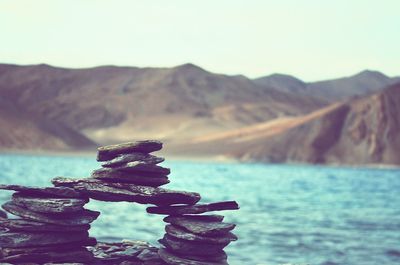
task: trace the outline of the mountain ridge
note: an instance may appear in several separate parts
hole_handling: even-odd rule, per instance
[[[45,64],[24,66],[0,64],[0,149],[73,150],[79,148],[92,148],[96,145],[151,138],[158,139],[168,143],[169,151],[179,150],[179,154],[195,152],[211,155],[226,155],[241,160],[255,160],[271,162],[346,163],[391,162],[385,156],[396,157],[371,148],[371,142],[385,150],[392,150],[381,143],[378,129],[369,127],[368,122],[360,122],[362,116],[369,112],[367,119],[380,124],[369,109],[373,109],[384,120],[390,120],[390,124],[394,123],[390,117],[397,114],[386,114],[382,109],[389,105],[382,103],[389,100],[387,96],[368,105],[368,99],[385,91],[377,85],[395,82],[399,78],[390,78],[376,71],[365,70],[351,77],[312,83],[315,88],[310,88],[310,84],[288,75],[278,74],[271,75],[267,85],[240,75],[215,74],[190,63],[168,68],[101,66],[92,68],[76,69],[60,68]],[[375,152],[355,146],[353,137],[364,134],[363,126],[374,132],[366,144],[365,136],[360,142]],[[349,121],[358,121],[352,133],[342,134],[338,128],[349,131]],[[363,154],[370,154],[370,157],[360,157],[359,153],[349,155],[348,147]],[[324,93],[331,88],[336,91],[337,83],[341,87],[337,92],[340,96]],[[313,92],[318,86],[323,86],[321,94]],[[337,139],[347,138],[347,146]],[[386,142],[398,141],[391,136]],[[380,125],[384,133],[388,125]],[[346,161],[338,159],[342,153]],[[372,85],[364,87],[369,81]],[[350,92],[345,89],[352,87]]]
[[[277,88],[282,91],[312,96],[332,102],[343,100],[350,97],[356,96],[360,96],[378,91],[387,86],[396,83],[400,78],[400,77],[390,77],[378,71],[370,70],[363,70],[353,75],[345,77],[311,82],[305,82],[293,76],[284,74],[274,74],[254,79],[256,83]]]
[[[272,122],[267,122],[262,125],[239,129],[233,133],[228,132],[224,134],[207,136],[186,144],[189,148],[188,152],[204,152],[208,147],[212,146],[226,156],[246,161],[261,161],[273,163],[283,163],[294,162],[299,163],[357,165],[377,164],[400,165],[400,137],[397,132],[400,128],[400,117],[396,114],[400,112],[400,83],[396,83],[382,90],[363,97],[350,99],[344,102],[335,103],[329,106],[300,117]]]

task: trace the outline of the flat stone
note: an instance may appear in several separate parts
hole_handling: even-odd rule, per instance
[[[193,241],[182,240],[171,236],[166,233],[163,238],[158,241],[173,252],[178,253],[184,255],[189,254],[199,256],[220,256],[225,254],[222,248],[226,247],[226,244],[213,244],[201,243]]]
[[[22,253],[17,254],[13,255],[5,256],[0,261],[11,262],[21,264],[21,262],[29,262],[29,264],[33,264],[30,262],[36,262],[40,264],[47,262],[62,262],[63,265],[71,264],[70,262],[93,262],[93,254],[84,247],[78,248],[76,247],[72,249],[56,249],[49,251],[42,252]]]
[[[158,164],[164,161],[165,159],[161,157],[154,156],[149,154],[137,153],[132,153],[128,154],[123,154],[119,155],[113,159],[107,161],[102,164],[103,167],[111,167],[111,168],[120,166],[127,163],[132,162],[138,161],[141,162],[148,164]]]
[[[92,171],[91,178],[100,179],[107,182],[129,183],[134,184],[146,186],[157,187],[167,184],[170,182],[166,176],[158,176],[154,177],[150,176],[141,176],[137,174],[133,173],[118,171],[114,169],[108,168],[103,168]]]
[[[56,244],[45,246],[23,247],[13,248],[2,247],[0,250],[0,256],[4,257],[13,256],[21,254],[43,253],[50,252],[61,251],[63,252],[69,250],[81,250],[83,247],[96,245],[97,243],[95,239],[90,237],[85,240],[81,241],[77,244],[76,242],[59,244]]]
[[[222,222],[224,218],[224,216],[220,215],[179,215],[174,217],[179,217],[184,218],[188,220],[196,221],[209,222]],[[168,217],[168,216],[164,218],[164,222]]]
[[[234,229],[236,225],[235,224],[220,222],[198,221],[189,218],[168,216],[168,217],[164,218],[164,221],[174,225],[195,234],[205,236],[216,236],[225,234],[230,231]]]
[[[83,210],[83,206],[90,200],[86,199],[64,198],[37,198],[30,196],[24,195],[18,192],[13,194],[12,201],[17,205],[28,209],[35,212],[48,213],[71,213],[81,211]]]
[[[175,255],[163,248],[160,248],[158,252],[159,256],[163,260],[168,264],[175,265],[228,265],[227,261],[215,262],[199,261],[191,260],[179,257]]]
[[[222,236],[210,237],[212,236],[202,236],[191,233],[172,225],[168,225],[164,228],[168,235],[169,235],[182,240],[193,241],[204,243],[213,244],[224,245],[224,244],[228,245],[230,242],[235,241],[237,240],[237,236],[230,232],[229,232]]]
[[[135,173],[139,175],[148,176],[156,176],[154,177],[161,176],[166,176],[170,174],[170,170],[169,168],[165,168],[157,165],[148,164],[141,162],[135,161],[137,162],[131,162],[127,163],[115,168],[118,171],[128,172]]]
[[[159,261],[160,259],[157,253],[158,249],[150,245],[149,243],[141,241],[126,241],[119,243],[108,243],[100,242],[95,246],[88,249],[94,254],[96,261],[108,262],[114,262],[111,264],[120,264],[118,263],[126,260],[133,261]]]
[[[238,204],[234,201],[226,201],[224,202],[213,203],[207,204],[200,204],[188,206],[176,206],[154,207],[149,207],[146,209],[148,213],[156,214],[175,215],[195,214],[199,214],[212,211],[233,210],[239,209]]]
[[[89,224],[74,226],[63,226],[44,223],[34,221],[25,219],[6,219],[0,218],[0,227],[7,231],[20,231],[31,232],[54,231],[56,232],[61,231],[86,231],[90,229],[90,225]]]
[[[159,188],[155,188],[146,186],[139,186],[134,184],[124,183],[109,183],[94,179],[75,179],[58,177],[52,181],[56,186],[65,185],[80,191],[93,199],[104,201],[122,201],[135,202],[143,204],[168,205],[177,204],[189,204],[189,205],[197,203],[201,198],[199,194],[194,192],[176,191]]]
[[[40,233],[28,232],[4,232],[0,234],[0,245],[4,248],[34,247],[50,245],[58,244],[71,243],[76,243],[84,241],[88,238],[88,231],[81,231],[79,232],[67,232],[69,233],[61,232],[44,232]]]
[[[11,190],[18,191],[26,195],[31,195],[36,197],[40,197],[71,198],[82,198],[82,194],[72,189],[64,187],[33,187],[17,185],[8,185],[0,184],[0,189],[5,190]]]
[[[27,219],[40,222],[46,223],[66,226],[85,225],[90,223],[97,219],[100,214],[100,212],[85,209],[82,211],[73,213],[63,214],[37,213],[16,205],[11,200],[2,205],[3,209],[17,216]]]
[[[221,254],[217,255],[213,255],[199,256],[186,253],[187,254],[181,254],[175,253],[172,251],[169,252],[173,254],[185,259],[196,261],[213,262],[226,262],[227,260],[227,255],[223,250]],[[168,249],[167,249],[168,251],[170,250]]]
[[[152,152],[157,151],[162,149],[162,143],[158,141],[154,140],[147,140],[143,141],[130,142],[119,144],[100,147],[98,149],[97,161],[105,161],[110,160],[121,154],[134,153],[143,153],[147,154]]]
[[[0,210],[0,218],[7,218],[7,215],[4,211]]]

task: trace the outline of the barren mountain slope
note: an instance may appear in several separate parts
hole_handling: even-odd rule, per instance
[[[53,121],[48,121],[44,119],[25,114],[16,109],[10,104],[2,99],[0,99],[0,149],[18,149],[41,150],[57,150],[80,149],[84,149],[94,147],[96,144],[81,134],[63,125]]]
[[[206,132],[221,131],[269,120],[280,116],[305,114],[326,104],[311,97],[287,94],[265,86],[259,86],[252,81],[242,76],[229,76],[211,73],[191,64],[187,64],[172,68],[144,68],[107,66],[87,69],[69,69],[57,68],[46,65],[20,66],[10,65],[0,65],[0,97],[13,103],[15,107],[38,117],[44,117],[49,120],[84,133],[95,141],[103,143],[144,137],[143,136],[167,139],[190,136]]]
[[[400,84],[395,84],[378,93],[341,103],[335,104],[302,117],[273,121],[230,132],[195,139],[191,142],[191,146],[186,152],[198,152],[228,155],[243,160],[252,160],[274,162],[296,162],[341,164],[373,164],[377,163],[392,164],[400,165],[400,136],[398,132],[400,128]]]

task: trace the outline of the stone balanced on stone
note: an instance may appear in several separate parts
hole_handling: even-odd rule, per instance
[[[0,219],[0,264],[10,263],[15,264],[25,262],[38,263],[42,264],[48,262],[83,262],[92,260],[93,255],[85,246],[96,245],[96,240],[89,237],[88,231],[90,227],[90,223],[96,219],[101,213],[85,209],[84,205],[89,201],[88,197],[72,189],[63,187],[58,188],[54,187],[47,187],[43,188],[14,185],[0,185],[0,189],[17,191],[12,196],[12,200],[6,203],[2,206],[5,211],[21,218],[17,219],[8,219],[3,216]]]
[[[224,202],[209,204],[197,204],[201,198],[199,194],[194,192],[177,191],[159,188],[169,182],[168,176],[171,170],[157,165],[165,160],[149,154],[162,149],[162,142],[149,140],[102,147],[98,149],[97,161],[103,162],[102,168],[94,171],[90,178],[80,179],[63,178],[61,177],[53,179],[53,185],[58,186],[64,186],[73,188],[87,195],[91,198],[104,201],[122,201],[135,202],[143,204],[153,204],[157,206],[148,208],[149,213],[170,215],[163,220],[171,224],[166,227],[167,234],[160,241],[166,249],[160,249],[159,254],[162,260],[169,264],[192,264],[196,265],[207,264],[227,264],[227,257],[222,248],[238,238],[230,232],[236,225],[222,222],[223,216],[211,215],[196,215],[204,212],[224,210],[231,210],[239,208],[236,202]]]
[[[58,213],[50,212],[62,208],[67,208],[54,203],[49,203],[48,199],[57,199],[56,194],[62,198],[79,199],[68,195],[70,191],[86,203],[88,198],[110,202],[124,201],[156,205],[147,209],[148,213],[169,215],[163,220],[170,224],[166,226],[166,235],[160,241],[166,248],[158,249],[144,242],[136,241],[128,241],[120,243],[100,243],[88,249],[95,255],[94,260],[88,261],[89,257],[78,257],[73,261],[85,264],[154,265],[161,264],[215,265],[227,264],[227,257],[223,249],[232,241],[237,240],[236,236],[230,232],[236,225],[222,222],[224,217],[219,215],[199,215],[204,212],[239,209],[237,203],[233,201],[205,204],[197,204],[201,198],[199,194],[194,192],[176,191],[159,187],[169,183],[168,176],[171,170],[157,165],[165,160],[149,154],[162,148],[162,142],[149,140],[102,147],[99,147],[97,160],[103,162],[102,168],[94,171],[90,177],[80,179],[60,177],[55,178],[51,181],[56,187],[43,189],[37,196],[38,188],[19,187],[7,185],[2,188],[15,190],[19,193],[29,190],[25,197],[31,198],[32,192],[37,195],[32,197],[37,200],[46,199],[47,203],[37,203],[32,206],[32,200],[20,200],[21,194],[13,195],[13,201],[3,206],[9,212],[28,219],[29,225],[20,224],[21,227],[40,227],[49,237],[57,239],[58,235],[51,235],[51,226],[56,226],[53,230],[60,231],[58,226],[62,225],[65,231],[76,232],[69,223],[63,223],[58,219],[58,223],[48,222],[49,218]],[[40,252],[42,261],[46,257],[52,257],[52,261],[64,260],[62,258],[74,254],[68,249],[62,251],[55,247]],[[27,248],[20,258],[35,257],[30,249],[37,249],[38,245],[32,243],[33,247]],[[64,216],[68,219],[78,215],[71,211]],[[15,251],[8,255],[3,248],[4,257],[16,256]],[[4,243],[14,239],[5,239],[6,231],[2,236]],[[3,226],[6,227],[9,222],[2,219]],[[15,233],[7,238],[18,238]],[[42,227],[38,221],[47,222]],[[89,222],[84,225],[87,231]]]
[[[157,165],[165,160],[149,153],[162,149],[162,143],[157,141],[140,141],[116,145],[107,146],[99,148],[97,160],[103,163],[101,169],[95,170],[89,178],[77,179],[73,178],[57,177],[52,180],[53,184],[58,187],[69,187],[82,193],[93,199],[102,201],[115,202],[123,201],[144,204],[151,204],[159,206],[182,205],[193,205],[200,200],[200,194],[193,192],[177,191],[161,188],[159,187],[169,183],[168,175],[170,174],[170,169]],[[147,251],[147,255],[138,256],[138,262],[152,262],[149,264],[165,264],[159,257],[156,249],[148,247]],[[97,252],[102,250],[97,247]],[[96,255],[99,257],[104,255]]]
[[[223,249],[231,242],[238,239],[231,231],[235,228],[235,224],[227,223],[223,222],[224,216],[218,215],[200,215],[200,214],[213,211],[230,210],[235,210],[240,208],[235,201],[222,202],[206,204],[200,204],[189,206],[165,206],[151,207],[147,208],[148,212],[154,214],[163,214],[168,216],[164,218],[165,222],[169,223],[165,228],[166,233],[163,239],[158,241],[166,248],[160,248],[159,253],[160,257],[168,264],[208,265],[218,265],[227,264],[227,256]]]

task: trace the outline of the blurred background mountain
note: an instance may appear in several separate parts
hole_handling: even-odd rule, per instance
[[[396,133],[400,128],[400,77],[389,77],[380,72],[367,70],[348,77],[308,83],[290,75],[276,74],[254,79],[239,75],[234,76],[213,73],[192,64],[186,64],[170,68],[146,68],[105,66],[82,69],[59,68],[44,64],[27,66],[0,64],[0,149],[5,150],[49,150],[56,151],[93,150],[94,146],[139,139],[150,138],[159,139],[168,143],[166,152],[180,156],[220,156],[249,161],[325,163],[344,164],[400,164],[400,136]]]

